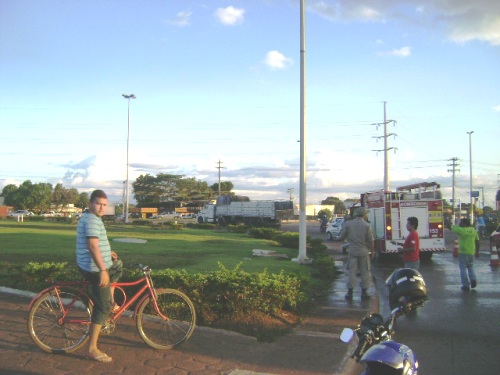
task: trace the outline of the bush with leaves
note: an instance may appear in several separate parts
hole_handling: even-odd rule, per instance
[[[25,279],[29,283],[38,283],[43,282],[44,284],[46,280],[54,278],[56,280],[61,280],[61,276],[68,267],[68,263],[66,262],[61,263],[51,262],[45,262],[41,263],[35,262],[30,262],[24,266],[21,272]]]
[[[277,235],[282,232],[274,228],[251,228],[248,230],[248,234],[252,237],[260,239],[263,239],[274,240]]]

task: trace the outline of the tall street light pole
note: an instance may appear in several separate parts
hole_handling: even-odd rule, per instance
[[[471,140],[471,136],[474,132],[474,131],[467,132],[468,136],[469,134],[469,151],[470,171],[470,221],[472,226],[474,222],[474,217],[473,200],[474,200],[472,191],[473,185],[472,164],[472,151]]]
[[[122,94],[123,97],[128,100],[128,110],[127,133],[127,144],[126,167],[126,185],[125,192],[126,196],[125,209],[125,223],[128,223],[128,218],[129,196],[129,152],[130,130],[130,99],[136,99],[136,96],[133,94],[128,95],[124,94]]]
[[[301,0],[300,3],[300,85],[300,167],[299,220],[299,255],[291,260],[300,264],[307,264],[311,262],[307,256],[306,241],[307,232],[306,211],[306,181],[307,177],[306,158],[306,73],[305,26],[305,0]]]

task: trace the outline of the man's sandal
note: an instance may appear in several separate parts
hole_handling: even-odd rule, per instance
[[[94,360],[95,361],[104,363],[108,363],[112,361],[112,357],[111,357],[106,354],[102,354],[102,355],[96,357],[92,357],[88,355],[87,356],[86,358],[90,360]]]

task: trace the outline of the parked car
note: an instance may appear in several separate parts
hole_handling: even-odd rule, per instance
[[[329,222],[327,226],[326,233],[328,240],[334,240],[338,239],[341,231],[344,220],[343,218],[335,218],[333,221]]]
[[[162,219],[166,218],[170,216],[172,216],[172,214],[168,212],[164,212],[151,216],[151,219]]]
[[[27,210],[17,210],[13,212],[11,212],[8,214],[8,218],[9,217],[30,216],[34,215],[33,213]]]
[[[49,211],[44,213],[43,213],[39,216],[46,217],[55,217],[60,216],[60,214],[55,212],[56,211]]]

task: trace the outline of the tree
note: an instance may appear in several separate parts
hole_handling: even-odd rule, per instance
[[[323,216],[325,216],[329,221],[332,217],[332,211],[329,209],[325,208],[318,211],[317,215],[320,219]]]
[[[221,195],[233,195],[235,194],[231,192],[234,187],[233,183],[229,181],[224,181],[220,183]],[[214,193],[218,194],[219,190],[219,183],[214,183],[214,184],[210,186],[210,187]]]
[[[325,200],[321,201],[321,205],[334,205],[334,212],[332,213],[339,214],[344,214],[346,210],[345,205],[339,198],[335,197],[327,197]]]
[[[138,207],[162,207],[167,204],[171,206],[171,202],[181,202],[193,200],[208,200],[212,198],[214,194],[212,190],[208,187],[207,183],[193,178],[186,178],[182,175],[165,174],[161,174],[154,176],[147,174],[138,177],[132,185],[134,196],[138,203]]]
[[[52,203],[54,203],[56,207],[60,207],[63,208],[70,204],[75,204],[78,199],[78,191],[74,188],[64,188],[62,184],[58,183],[55,187],[52,196]]]
[[[79,194],[75,204],[75,206],[82,209],[82,210],[88,207],[89,202],[89,198],[88,194],[83,192]]]
[[[30,209],[37,212],[47,211],[51,205],[52,185],[48,183],[37,183],[32,186],[31,193],[31,205]]]
[[[16,207],[18,209],[25,209],[35,211],[41,211],[50,208],[52,189],[52,185],[47,183],[41,183],[33,184],[30,180],[26,180],[18,187],[12,184],[6,185],[2,191],[2,194],[5,198],[5,204]]]
[[[3,189],[1,194],[4,198],[4,203],[9,206],[13,206],[17,208],[16,195],[17,190],[18,188],[16,185],[12,184],[7,184]]]
[[[51,208],[52,204],[62,208],[72,203],[77,207],[84,208],[88,207],[89,198],[85,192],[80,194],[76,188],[65,188],[61,183],[57,184],[55,188],[49,183],[39,183],[33,184],[30,180],[26,180],[18,187],[12,184],[7,185],[3,188],[1,196],[3,196],[6,205],[13,206],[17,209],[25,209],[37,212],[47,211]]]
[[[64,188],[62,184],[60,183],[58,183],[54,188],[52,195],[52,203],[54,203],[56,207],[63,206],[63,203],[65,199],[64,196]]]

